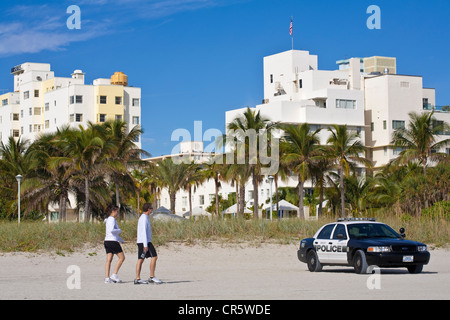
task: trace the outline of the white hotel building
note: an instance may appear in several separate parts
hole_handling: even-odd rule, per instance
[[[111,78],[93,80],[93,84],[85,84],[85,74],[80,70],[75,70],[71,77],[56,77],[49,64],[43,63],[30,63],[26,62],[13,68],[10,73],[14,76],[14,92],[7,93],[0,96],[0,140],[6,143],[10,136],[27,140],[34,141],[39,134],[46,132],[54,132],[57,128],[67,124],[76,127],[80,125],[87,126],[88,122],[97,123],[118,119],[123,120],[129,124],[129,129],[140,124],[141,114],[141,89],[128,86],[127,76],[120,72],[116,72]],[[142,146],[139,140],[136,145]]]
[[[397,156],[400,150],[396,150],[391,146],[392,133],[399,127],[408,125],[410,112],[423,112],[435,108],[435,119],[450,123],[450,112],[442,111],[441,107],[435,107],[435,89],[423,88],[423,80],[421,76],[401,75],[397,74],[396,59],[387,57],[354,58],[338,61],[339,70],[318,70],[318,57],[306,51],[291,50],[264,58],[264,99],[262,104],[252,108],[271,120],[283,123],[309,123],[312,130],[322,128],[319,136],[323,144],[329,136],[328,127],[333,124],[347,125],[350,130],[354,130],[360,134],[361,140],[368,150],[366,156],[378,168],[386,164]],[[195,190],[192,200],[193,207],[207,208],[214,197],[214,181],[209,181]],[[187,192],[181,191],[177,194],[176,213],[180,214],[189,210]],[[269,198],[270,185],[265,178],[258,189],[260,205]],[[226,112],[226,126],[238,116],[242,115],[246,108],[242,108]],[[254,192],[252,182],[246,183],[246,198],[247,206],[251,206]],[[229,193],[235,192],[235,187],[222,182],[221,194],[226,198]],[[158,204],[168,207],[169,203],[169,195],[163,190]],[[278,186],[297,187],[296,176],[285,183],[279,180]],[[448,138],[449,132],[442,134],[441,139]],[[443,152],[450,153],[448,146]]]

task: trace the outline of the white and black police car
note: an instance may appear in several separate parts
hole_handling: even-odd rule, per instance
[[[393,268],[406,267],[410,273],[420,273],[430,259],[430,254],[425,244],[405,239],[405,230],[400,228],[400,234],[384,223],[378,222],[374,219],[354,218],[343,218],[334,223],[323,225],[313,237],[301,240],[299,249],[297,253],[299,260],[307,264],[309,271],[314,272],[320,272],[323,266],[353,266],[356,273],[363,274],[370,272],[369,266],[376,266],[382,268]]]

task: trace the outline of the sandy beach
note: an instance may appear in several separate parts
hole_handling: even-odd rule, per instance
[[[79,252],[59,254],[53,253],[0,253],[0,299],[68,299],[72,300],[97,299],[202,300],[292,300],[315,299],[450,299],[450,251],[446,249],[432,250],[430,264],[424,267],[423,273],[416,275],[409,274],[406,269],[382,269],[376,281],[377,288],[369,288],[370,275],[355,275],[352,268],[325,267],[322,273],[310,273],[305,264],[299,262],[296,255],[297,245],[264,244],[258,247],[241,244],[225,245],[216,243],[189,245],[182,243],[174,243],[157,248],[159,257],[156,276],[165,282],[161,285],[133,285],[137,253],[135,244],[124,244],[126,259],[118,276],[123,280],[123,284],[104,284],[104,269],[105,255],[103,247],[87,248]],[[149,260],[143,266],[142,278],[147,279],[149,275]]]

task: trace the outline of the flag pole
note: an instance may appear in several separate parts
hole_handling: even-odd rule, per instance
[[[294,38],[293,34],[294,36],[293,27],[293,16],[291,16],[290,32],[291,36],[292,46],[292,50],[294,50]]]

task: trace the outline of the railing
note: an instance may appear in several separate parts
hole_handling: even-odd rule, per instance
[[[432,110],[436,112],[441,112],[445,113],[450,112],[450,106],[435,106],[431,104],[424,104],[423,106],[423,110]]]

